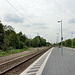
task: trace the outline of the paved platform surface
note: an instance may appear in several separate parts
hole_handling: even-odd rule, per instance
[[[63,57],[61,54],[61,47],[58,51],[58,48],[55,47],[52,52],[47,62],[41,75],[75,75],[75,50],[73,50],[70,48],[63,48]]]
[[[39,58],[32,64],[25,70],[19,75],[41,75],[41,74],[46,63],[53,49],[52,47],[51,49],[50,49],[46,52]]]

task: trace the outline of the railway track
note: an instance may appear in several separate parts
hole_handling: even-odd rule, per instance
[[[18,75],[24,70],[32,63],[44,53],[51,48],[49,47],[48,47],[43,50],[39,50],[36,52],[29,54],[30,55],[20,57],[16,59],[14,59],[10,61],[6,62],[2,64],[0,64],[0,75]]]

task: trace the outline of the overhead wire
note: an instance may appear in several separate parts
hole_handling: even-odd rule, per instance
[[[33,27],[33,28],[35,27],[36,31],[37,29],[35,26],[33,26],[33,24],[25,17],[24,16],[16,7],[7,0],[4,0],[11,5],[22,17],[30,23]],[[33,30],[33,31],[34,31],[35,30]],[[39,31],[40,30],[38,30],[38,31]]]
[[[20,4],[22,3],[20,3],[16,0],[17,4],[19,4],[19,5],[22,9],[24,12],[25,13],[26,12],[27,14],[27,11],[25,11],[22,5]],[[34,26],[36,30],[37,29],[34,25],[33,28]],[[32,18],[30,16],[27,17]],[[38,31],[39,31],[40,30],[38,30]]]
[[[29,12],[26,11],[25,10],[21,4],[16,0],[17,4],[21,7],[25,14]],[[26,16],[30,18],[32,17],[28,16]]]
[[[6,1],[18,12],[21,16],[31,24],[33,24],[25,17],[24,16],[18,9],[7,0],[4,1]]]
[[[33,26],[31,22],[25,17],[24,16],[16,7],[7,0],[4,0],[13,7],[24,19],[28,21],[31,25],[37,29],[35,26]],[[25,14],[25,11],[22,7],[20,3],[18,1],[18,3],[24,12]],[[30,16],[30,18],[31,18],[31,17]],[[33,29],[33,31],[34,31],[34,30]]]

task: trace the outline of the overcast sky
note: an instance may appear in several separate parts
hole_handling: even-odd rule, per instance
[[[36,36],[38,32],[39,34],[39,35],[47,39],[47,41],[52,42],[52,43],[56,42],[56,40],[57,34],[55,33],[59,33],[59,40],[60,38],[61,32],[60,34],[61,29],[59,28],[61,28],[61,24],[56,21],[61,20],[62,20],[63,26],[63,37],[66,37],[66,39],[71,38],[71,33],[73,32],[74,34],[75,30],[75,0],[0,0],[0,18],[1,22],[5,25],[11,25],[14,29],[15,27],[15,31],[18,32],[22,31],[25,34],[30,38],[32,38]],[[8,1],[16,8],[14,8],[6,1]],[[15,10],[17,9],[18,11]],[[75,33],[74,36],[75,38]],[[65,38],[64,39],[65,41]]]

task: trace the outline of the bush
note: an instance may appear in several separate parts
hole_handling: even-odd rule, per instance
[[[24,49],[28,49],[29,48],[25,45],[24,44]]]
[[[3,45],[3,51],[7,51],[9,48],[5,45]]]
[[[24,47],[24,43],[23,42],[19,42],[19,49],[23,49]]]

